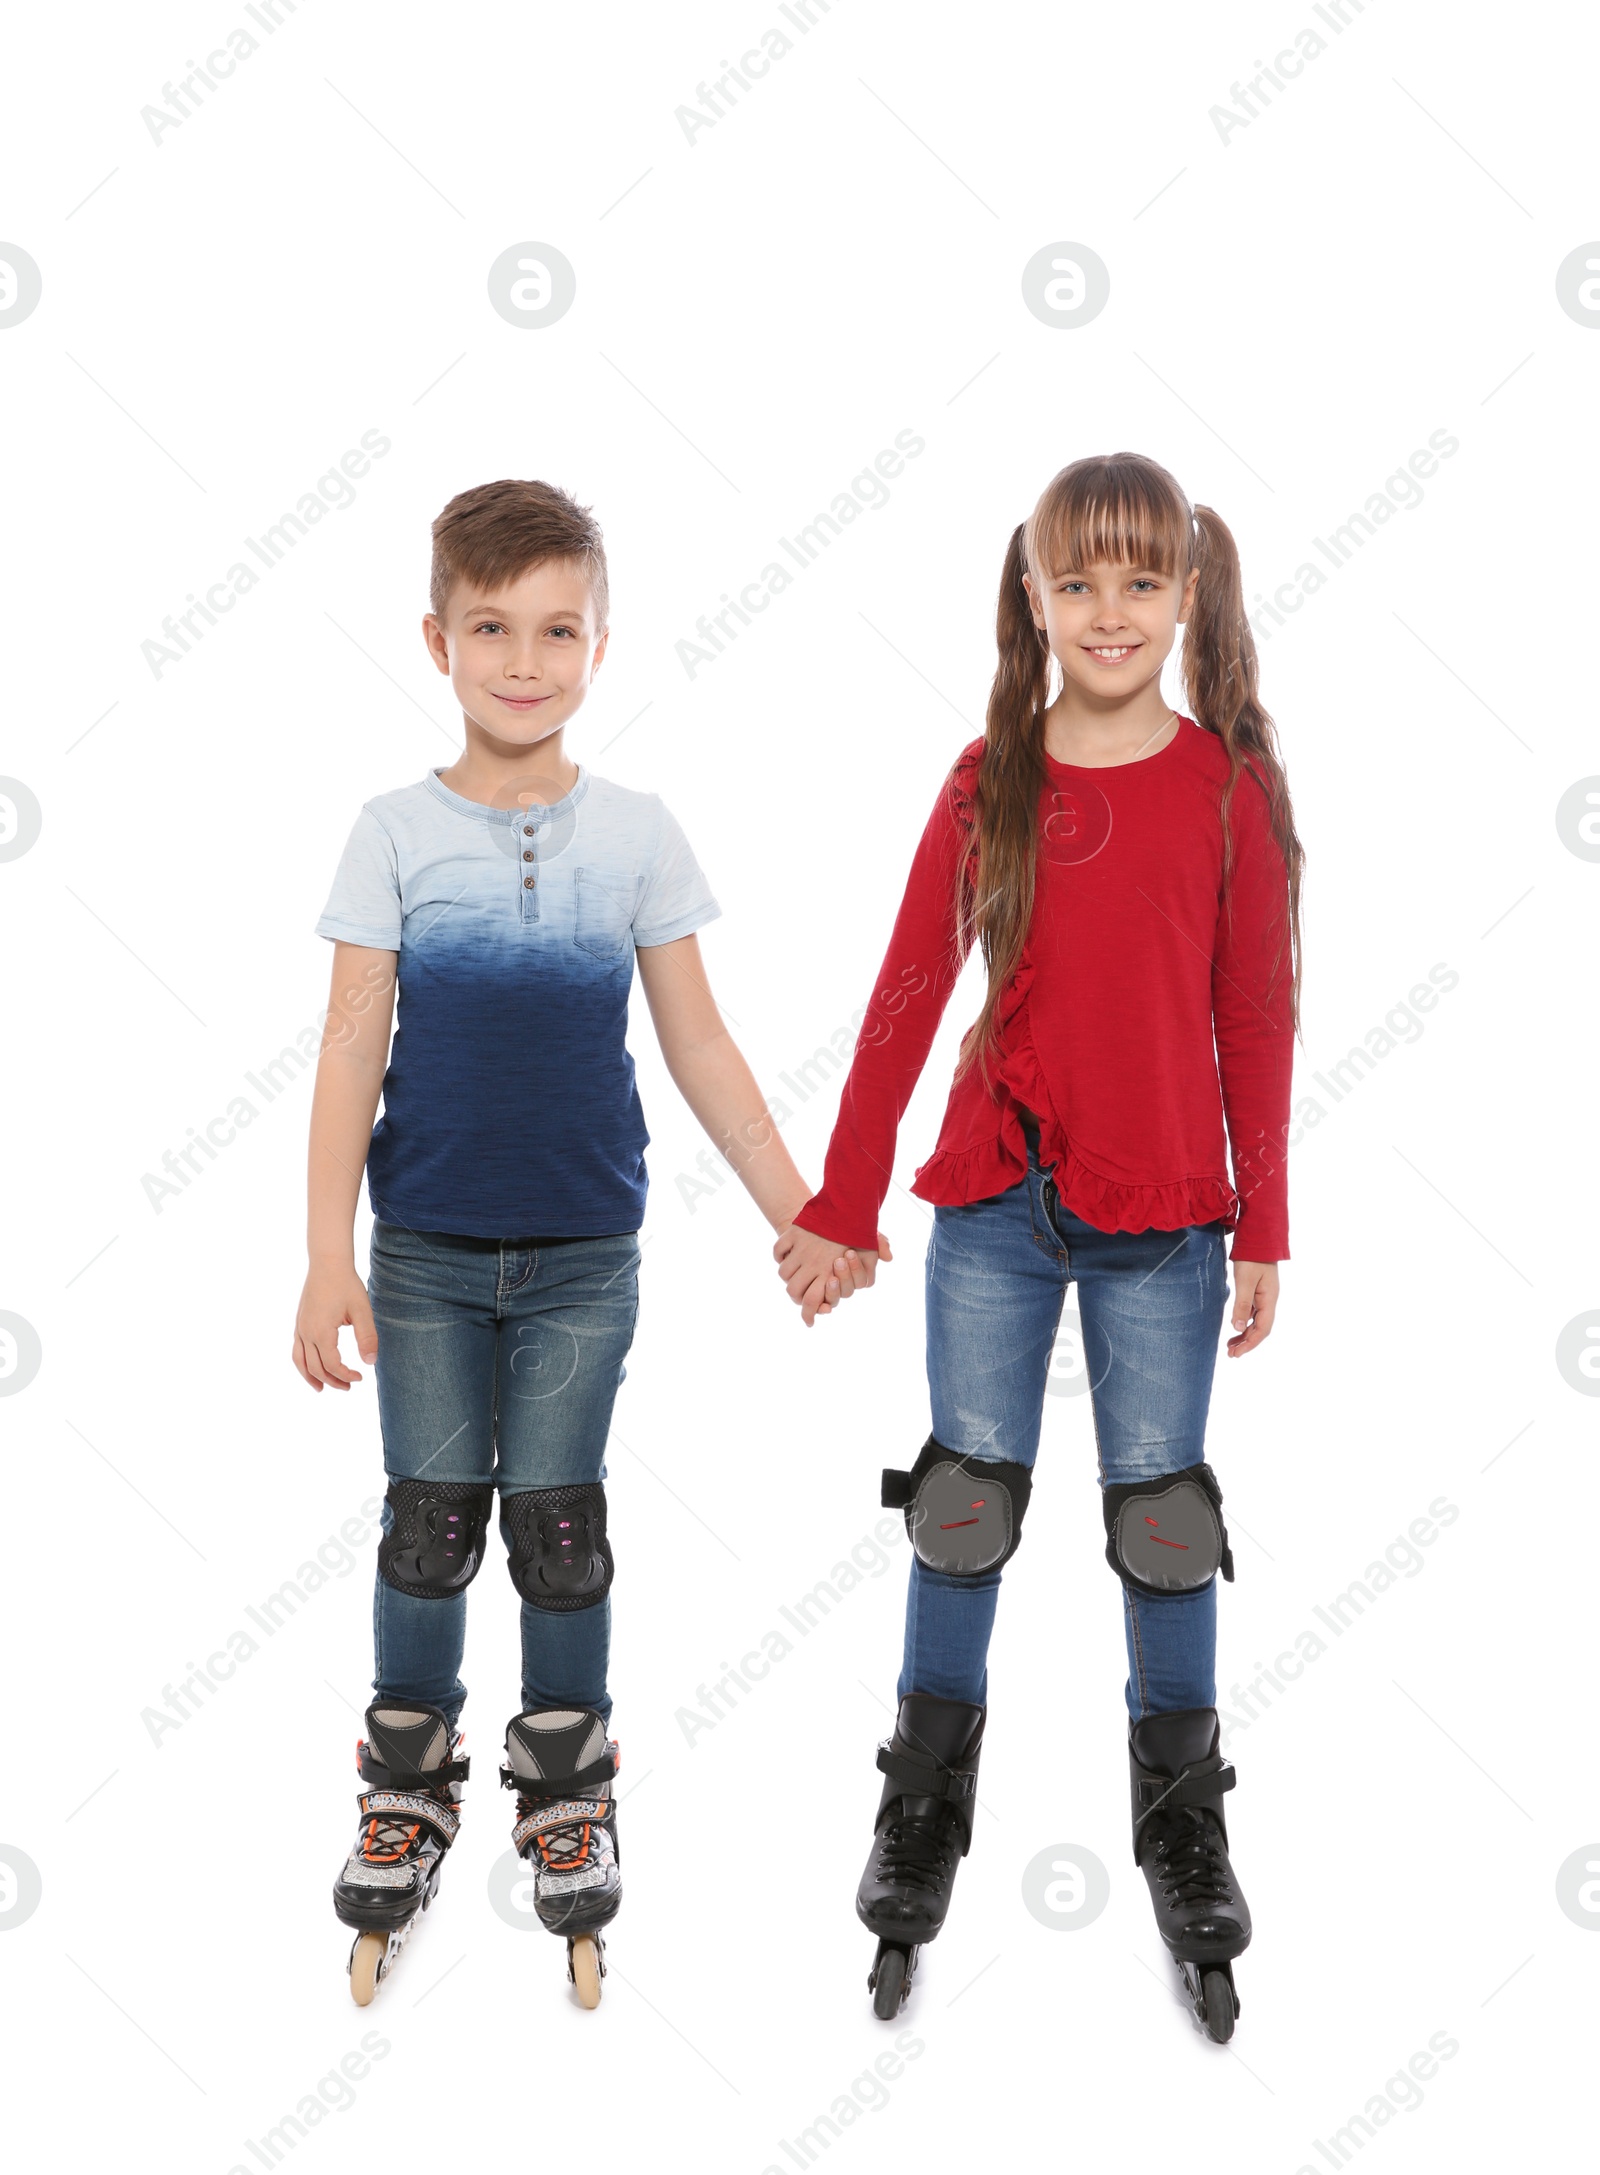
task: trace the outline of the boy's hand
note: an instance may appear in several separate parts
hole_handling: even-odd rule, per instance
[[[1279,1291],[1279,1278],[1277,1264],[1252,1263],[1235,1260],[1232,1265],[1234,1273],[1232,1325],[1240,1333],[1230,1338],[1226,1348],[1228,1358],[1241,1356],[1261,1343],[1272,1331]]]
[[[802,1308],[803,1325],[810,1327],[818,1315],[830,1314],[839,1301],[873,1285],[878,1260],[890,1261],[893,1257],[889,1242],[880,1231],[876,1250],[862,1250],[844,1247],[792,1224],[781,1233],[774,1247],[774,1257],[791,1299]]]
[[[375,1363],[378,1349],[377,1333],[365,1285],[353,1265],[313,1266],[308,1273],[297,1315],[292,1353],[294,1364],[311,1387],[319,1392],[326,1385],[342,1390],[363,1379],[359,1371],[345,1367],[339,1354],[340,1327],[353,1326],[359,1355],[368,1365]]]

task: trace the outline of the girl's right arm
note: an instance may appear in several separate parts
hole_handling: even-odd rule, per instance
[[[956,934],[956,875],[961,859],[971,848],[971,792],[982,743],[969,745],[944,783],[916,851],[895,926],[863,1020],[826,1158],[822,1190],[797,1213],[792,1227],[774,1250],[791,1298],[811,1315],[840,1256],[854,1279],[841,1278],[841,1297],[872,1284],[877,1256],[877,1218],[891,1180],[898,1126],[916,1085],[960,970]]]
[[[377,1335],[366,1289],[354,1263],[354,1219],[373,1126],[387,1064],[396,984],[397,953],[336,941],[329,1003],[314,1090],[308,1158],[308,1272],[297,1313],[292,1358],[309,1386],[345,1389],[363,1377],[340,1360],[339,1335],[342,1326],[353,1326],[360,1357],[370,1365],[377,1357]]]

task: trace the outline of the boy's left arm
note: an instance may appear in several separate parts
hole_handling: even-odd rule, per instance
[[[710,989],[696,936],[692,934],[664,944],[639,947],[636,954],[640,976],[667,1068],[688,1105],[774,1230],[781,1233],[814,1191],[795,1167],[751,1071],[722,1019]],[[838,1296],[836,1282],[829,1280],[829,1301]]]

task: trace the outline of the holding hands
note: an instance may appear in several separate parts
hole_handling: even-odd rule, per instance
[[[830,1314],[839,1301],[873,1285],[878,1263],[894,1258],[885,1234],[878,1232],[876,1249],[868,1250],[843,1247],[792,1223],[781,1232],[772,1251],[790,1298],[802,1309],[803,1324],[809,1328],[818,1316]]]

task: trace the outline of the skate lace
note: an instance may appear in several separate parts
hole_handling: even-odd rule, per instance
[[[592,1842],[598,1848],[598,1840],[594,1833],[594,1823],[585,1818],[574,1818],[535,1830],[530,1839],[547,1869],[554,1871],[582,1870],[590,1858]],[[519,1818],[538,1811],[541,1800],[527,1798],[519,1794],[516,1802]]]
[[[404,1824],[375,1816],[368,1821],[361,1837],[360,1852],[364,1862],[375,1864],[391,1864],[405,1858],[419,1835],[419,1824]]]
[[[389,1815],[375,1814],[368,1817],[359,1842],[360,1855],[365,1862],[373,1864],[392,1864],[402,1860],[412,1852],[422,1831],[422,1823],[399,1820]],[[446,1790],[426,1792],[443,1804],[453,1803]]]
[[[878,1876],[913,1887],[937,1889],[947,1873],[951,1856],[949,1841],[935,1821],[926,1818],[904,1817],[890,1821],[880,1839],[877,1857]]]
[[[1232,1900],[1226,1856],[1214,1821],[1195,1808],[1184,1808],[1169,1815],[1158,1831],[1155,1847],[1166,1893],[1181,1904]]]
[[[421,1832],[421,1822],[409,1823],[376,1813],[367,1819],[357,1846],[363,1862],[377,1865],[398,1863],[413,1851]],[[413,1794],[425,1794],[453,1807],[456,1802],[447,1784],[430,1789],[424,1782],[413,1785]],[[465,1733],[457,1730],[452,1737],[447,1757],[451,1761],[459,1759],[465,1744]],[[358,1770],[362,1747],[359,1738],[357,1744]]]

